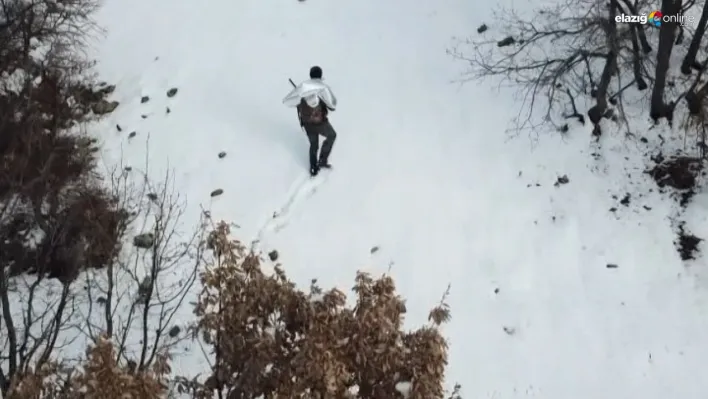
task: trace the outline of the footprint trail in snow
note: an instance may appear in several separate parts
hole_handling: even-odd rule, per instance
[[[308,176],[300,179],[288,196],[284,204],[276,211],[272,215],[259,231],[255,239],[252,243],[252,252],[257,253],[259,249],[259,244],[270,234],[276,234],[286,227],[292,218],[293,212],[297,210],[302,202],[308,199],[315,194],[320,186],[325,183],[331,171],[323,171],[316,177],[312,178]]]

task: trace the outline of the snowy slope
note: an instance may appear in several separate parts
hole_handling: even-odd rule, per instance
[[[452,84],[463,68],[444,54],[453,37],[469,35],[488,14],[483,5],[461,0],[421,1],[388,0],[272,1],[106,0],[98,20],[109,32],[98,48],[100,78],[117,85],[114,97],[122,105],[98,127],[106,147],[106,163],[144,164],[148,134],[151,175],[160,179],[166,167],[176,168],[178,189],[189,198],[193,219],[203,203],[215,217],[238,223],[243,241],[259,240],[260,250],[278,249],[288,274],[302,285],[317,277],[324,286],[349,287],[357,269],[392,273],[408,302],[410,327],[420,324],[451,282],[452,323],[445,330],[452,346],[448,381],[463,383],[465,398],[701,398],[708,392],[708,382],[701,376],[708,357],[706,282],[680,261],[672,244],[674,233],[667,218],[676,212],[675,206],[645,184],[631,186],[628,174],[641,175],[637,148],[625,148],[620,139],[609,137],[601,149],[591,149],[589,131],[581,126],[563,138],[553,132],[534,144],[524,137],[508,142],[503,130],[517,108],[508,93],[496,94],[487,87]],[[290,88],[287,79],[303,80],[312,64],[319,64],[341,103],[331,119],[339,134],[331,160],[336,169],[313,188],[306,178],[307,142],[296,121],[295,112],[279,103]],[[707,197],[698,195],[690,212],[695,233],[706,232]],[[204,366],[200,351],[178,359],[177,373],[194,374]],[[271,215],[289,204],[287,213],[273,224]],[[628,191],[634,199],[628,207],[617,203]],[[553,186],[560,175],[569,175],[569,184]],[[172,86],[180,89],[173,99],[163,95]],[[219,187],[225,194],[213,199],[208,194]],[[600,151],[600,161],[589,155]]]

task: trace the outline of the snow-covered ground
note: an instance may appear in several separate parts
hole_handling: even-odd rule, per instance
[[[465,67],[445,55],[454,38],[469,35],[489,14],[486,3],[461,0],[416,1],[407,0],[275,1],[106,0],[98,21],[109,33],[97,46],[100,78],[118,86],[111,98],[122,104],[95,129],[106,146],[105,162],[143,166],[148,146],[151,175],[159,180],[167,167],[175,169],[177,189],[190,201],[190,217],[196,220],[202,203],[215,217],[239,224],[236,236],[247,242],[258,239],[261,251],[278,250],[288,275],[304,286],[317,277],[323,286],[350,287],[357,269],[393,273],[408,304],[410,328],[421,324],[451,282],[450,302],[453,318],[444,331],[450,342],[449,383],[461,382],[465,398],[647,398],[702,398],[708,396],[708,382],[702,374],[708,361],[708,290],[700,261],[684,264],[676,254],[671,220],[678,208],[642,176],[642,150],[616,133],[603,138],[602,146],[592,145],[589,127],[576,127],[564,136],[553,132],[532,141],[523,136],[509,141],[504,129],[519,108],[510,95],[479,84],[453,84]],[[281,99],[291,89],[287,79],[303,80],[312,64],[323,66],[325,78],[339,98],[339,109],[330,117],[338,135],[331,160],[336,169],[313,184],[307,176],[307,140],[297,124],[295,111],[282,106]],[[692,232],[708,238],[708,196],[698,194],[686,212]],[[176,360],[175,373],[191,375],[204,369],[202,352],[195,348]],[[172,98],[164,93],[173,86],[180,91]],[[220,187],[225,193],[212,199],[209,194]],[[274,224],[272,214],[288,209]],[[553,185],[564,174],[569,183]],[[630,192],[629,205],[619,203]]]

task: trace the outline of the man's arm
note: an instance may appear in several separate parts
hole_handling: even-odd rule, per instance
[[[296,109],[299,122],[301,127],[304,127],[302,120],[301,112],[300,107],[301,106],[297,106]]]

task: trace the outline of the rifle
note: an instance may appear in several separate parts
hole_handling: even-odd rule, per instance
[[[301,118],[300,113],[298,110],[298,118],[301,128],[305,129],[304,128],[304,125]],[[290,77],[289,79],[288,79],[290,83],[293,87],[294,88],[298,87],[297,86]]]

